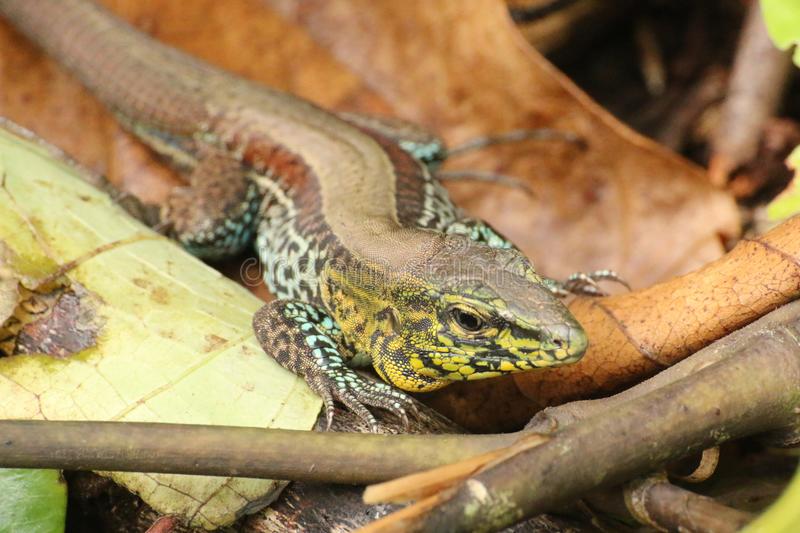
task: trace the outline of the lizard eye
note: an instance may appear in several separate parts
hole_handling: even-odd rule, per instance
[[[450,313],[454,322],[462,329],[468,332],[474,333],[482,330],[485,326],[484,320],[478,315],[472,312],[459,307],[455,307],[451,309]]]

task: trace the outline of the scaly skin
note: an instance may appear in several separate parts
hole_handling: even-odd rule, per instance
[[[89,2],[78,0],[0,0],[0,13],[62,63],[119,116],[123,125],[189,175],[189,186],[175,190],[159,216],[172,235],[196,255],[215,258],[240,251],[254,236],[266,283],[279,299],[263,307],[254,317],[254,330],[263,347],[283,366],[300,375],[324,399],[330,424],[333,400],[340,400],[377,428],[368,406],[387,408],[404,417],[413,404],[401,391],[432,391],[454,381],[481,379],[578,361],[588,345],[582,328],[552,292],[554,285],[536,274],[526,257],[484,223],[464,217],[420,160],[437,161],[443,154],[441,143],[406,125],[351,115],[338,117],[290,95],[243,81],[154,41]],[[350,368],[370,363],[386,383],[365,379]]]

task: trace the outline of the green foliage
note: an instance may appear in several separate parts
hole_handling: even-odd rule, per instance
[[[784,49],[795,46],[793,58],[796,65],[800,66],[800,42],[800,0],[761,0],[761,7],[769,34],[779,48]],[[800,522],[800,468],[789,486],[779,499],[751,524],[744,529],[742,533],[792,533],[796,531]],[[800,147],[796,147],[787,160],[787,165],[795,171],[795,177],[789,187],[779,196],[768,205],[767,211],[770,220],[781,220],[800,213],[800,184],[797,179],[800,174]]]
[[[795,177],[787,188],[767,206],[767,210],[768,218],[772,221],[781,221],[794,215],[800,213],[800,182],[797,177],[800,166],[800,147],[797,147],[787,159],[786,162],[789,167],[795,171]]]
[[[798,524],[800,524],[800,504],[800,470],[798,470],[788,487],[777,501],[766,510],[763,514],[742,530],[742,533],[795,533],[798,529]]]
[[[66,485],[61,478],[59,471],[49,470],[0,469],[0,528],[0,532],[52,533],[64,531],[65,523],[67,496]]]
[[[771,37],[778,47],[782,49],[788,49],[789,47],[800,43],[800,1],[794,0],[761,0],[761,5],[764,18]],[[796,48],[794,54],[794,63],[800,66],[800,51]]]
[[[763,14],[769,34],[778,48],[785,49],[795,45],[794,56],[794,62],[800,67],[800,47],[795,46],[800,43],[800,0],[760,0]],[[787,160],[787,165],[796,171],[796,176],[788,188],[778,197],[768,205],[767,212],[769,219],[775,221],[783,220],[800,212],[800,184],[797,177],[797,172],[800,167],[800,146],[793,151]]]

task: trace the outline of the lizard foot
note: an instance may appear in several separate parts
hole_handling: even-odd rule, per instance
[[[324,403],[328,430],[332,424],[334,413],[334,401],[339,401],[365,421],[373,432],[377,432],[379,428],[378,422],[367,406],[383,408],[397,414],[408,426],[408,414],[416,411],[413,401],[409,396],[385,383],[373,381],[360,375],[347,365],[346,361],[352,359],[352,353],[345,347],[339,326],[323,309],[299,300],[276,300],[264,306],[254,315],[253,326],[257,337],[263,349],[285,368],[304,378],[311,389],[321,397]]]
[[[329,430],[333,421],[334,411],[334,400],[339,401],[365,422],[373,432],[379,432],[379,423],[367,406],[383,408],[395,414],[402,420],[404,427],[409,428],[408,413],[415,414],[416,408],[411,397],[387,384],[371,380],[362,376],[348,368],[334,370],[322,375],[308,377],[308,384],[323,400],[325,408],[326,422],[326,429]]]
[[[549,280],[550,290],[559,297],[565,297],[570,295],[591,296],[599,297],[609,295],[598,284],[599,281],[611,281],[622,285],[631,291],[630,286],[615,272],[611,270],[598,270],[589,273],[579,272],[574,273],[568,277],[566,281]]]

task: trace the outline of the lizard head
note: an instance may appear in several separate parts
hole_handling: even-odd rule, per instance
[[[537,275],[528,260],[517,250],[492,248],[460,236],[448,236],[433,256],[409,268],[381,279],[384,284],[383,290],[360,291],[363,297],[346,299],[358,303],[346,311],[348,317],[338,318],[346,337],[353,339],[358,352],[368,355],[373,365],[384,380],[404,390],[421,391],[435,390],[453,381],[479,379],[577,362],[588,348],[585,331],[560,300],[549,290],[544,279]],[[361,331],[348,332],[348,324],[356,324]]]

